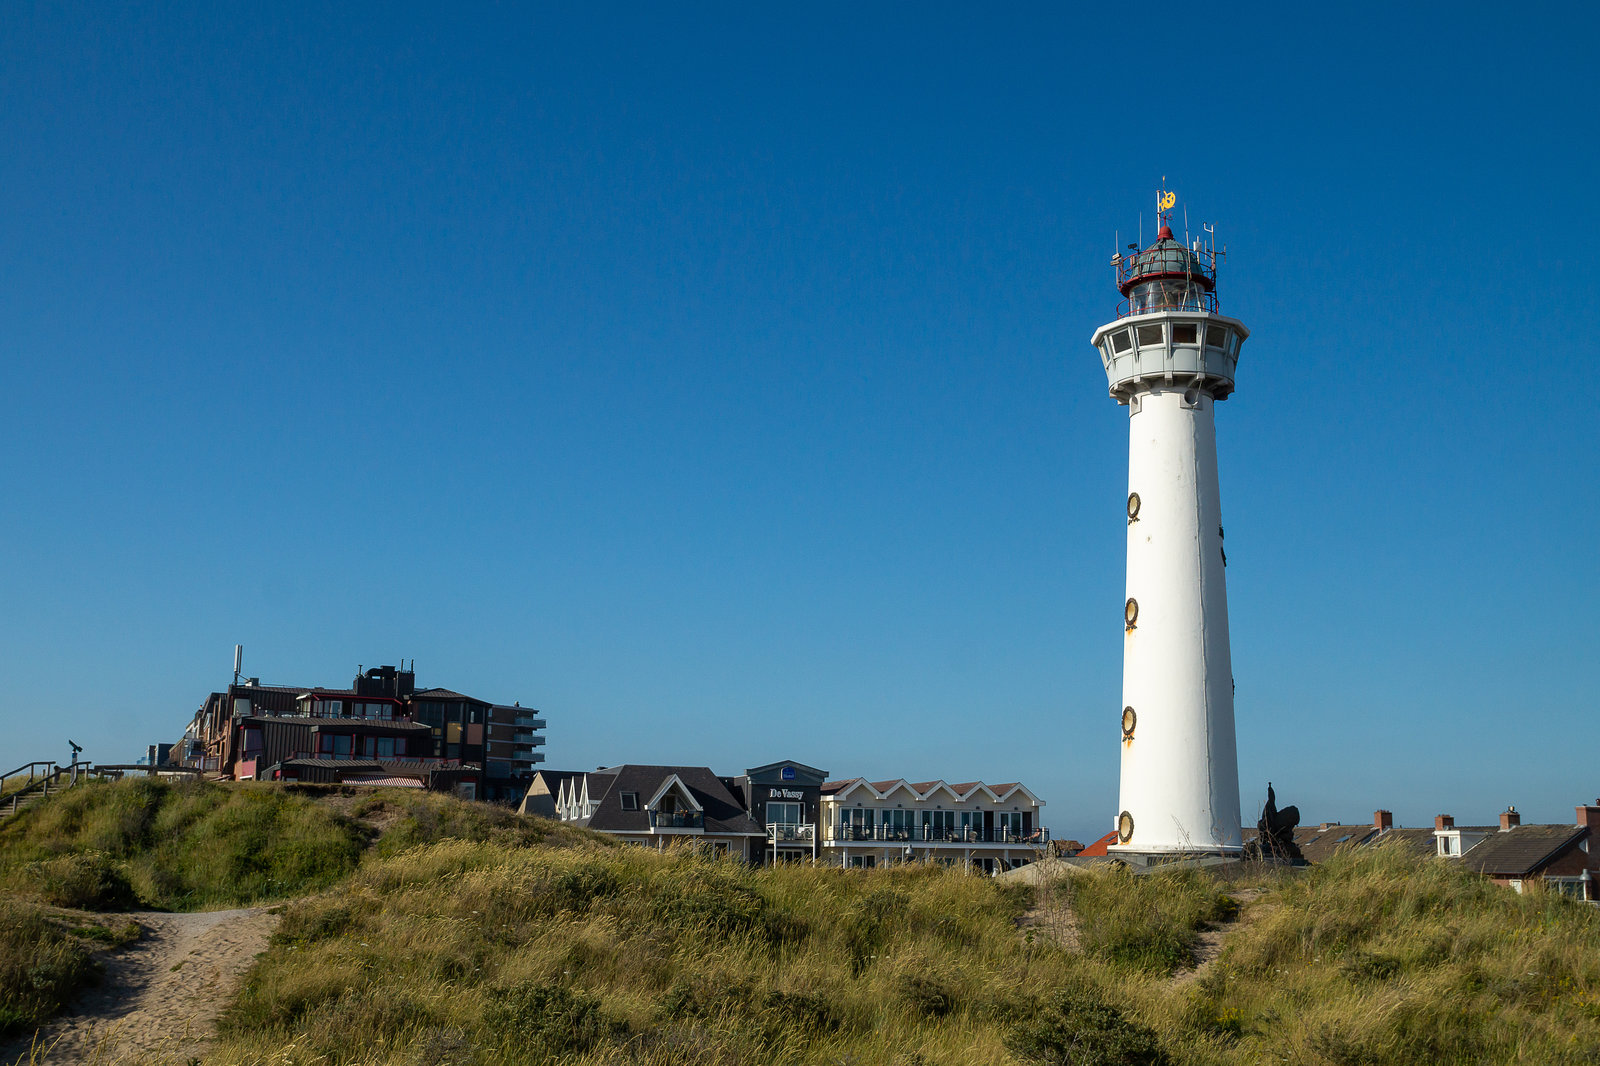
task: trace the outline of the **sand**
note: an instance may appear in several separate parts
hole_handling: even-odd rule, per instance
[[[137,922],[145,932],[137,942],[99,955],[105,970],[103,982],[84,991],[68,1010],[30,1040],[13,1041],[0,1049],[0,1063],[80,1064],[189,1063],[206,1055],[219,1017],[258,954],[265,950],[278,919],[266,906],[244,909],[190,913],[138,912],[97,916],[109,923],[124,919]]]

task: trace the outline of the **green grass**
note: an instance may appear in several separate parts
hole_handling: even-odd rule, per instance
[[[1074,1004],[1101,1003],[1093,975],[1108,964],[1022,939],[1015,922],[1036,897],[1033,888],[933,866],[858,871],[790,866],[753,870],[733,862],[629,848],[507,849],[457,840],[369,861],[342,887],[289,906],[275,941],[225,1020],[223,1041],[209,1062],[230,1063],[577,1063],[1001,1063],[1015,1061],[1005,1044],[1020,1027],[1052,1009],[1063,986],[1083,988]]]
[[[0,884],[11,893],[63,906],[106,910],[139,906],[183,910],[277,898],[326,887],[348,875],[358,862],[364,839],[358,826],[308,797],[265,785],[226,787],[205,783],[132,778],[114,782],[80,784],[0,824]]]
[[[1219,965],[1198,982],[1191,1012],[1201,1020],[1218,1019],[1237,1036],[1240,1062],[1253,1054],[1288,1061],[1336,1064],[1460,1062],[1574,1064],[1600,1060],[1600,916],[1595,909],[1534,886],[1519,896],[1445,860],[1416,861],[1401,850],[1379,847],[1343,853],[1283,887],[1265,902],[1261,917],[1231,937]]]
[[[509,847],[591,836],[547,822],[532,822],[506,810],[410,790],[358,790],[329,787],[168,780],[143,777],[75,786],[0,824],[0,890],[11,896],[59,906],[99,910],[144,908],[191,910],[286,898],[325,889],[350,876],[369,849],[382,854],[444,839],[470,839]]]
[[[140,929],[131,923],[109,925],[54,915],[35,905],[9,900],[0,902],[0,1038],[28,1031],[58,1011],[78,989],[98,978],[99,968],[90,955],[96,947],[118,946],[137,938]]]
[[[1311,871],[1254,870],[1231,882],[1179,869],[1138,877],[1108,866],[1039,888],[928,865],[861,871],[796,866],[756,869],[692,854],[622,847],[582,831],[447,797],[413,792],[136,782],[89,786],[55,797],[0,829],[0,884],[11,897],[74,899],[107,909],[137,902],[195,906],[289,897],[278,933],[230,1007],[208,1064],[506,1066],[550,1063],[739,1066],[942,1066],[1298,1063],[1310,1066],[1459,1063],[1573,1064],[1600,1061],[1600,913],[1534,887],[1521,896],[1441,859],[1420,860],[1384,847],[1342,853]],[[86,951],[95,936],[12,902],[2,924],[20,929],[0,951],[8,1024],[41,1017],[94,971]],[[1226,927],[1223,954],[1197,975],[1191,969],[1202,932]],[[1072,922],[1018,926],[1026,908],[1067,904]],[[1241,889],[1261,893],[1239,912]]]

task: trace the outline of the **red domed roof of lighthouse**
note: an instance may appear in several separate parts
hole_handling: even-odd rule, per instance
[[[1214,289],[1214,277],[1204,258],[1177,241],[1169,225],[1163,224],[1158,231],[1156,241],[1132,257],[1121,273],[1119,289],[1125,296],[1139,282],[1163,278],[1189,278],[1196,285],[1208,291]]]

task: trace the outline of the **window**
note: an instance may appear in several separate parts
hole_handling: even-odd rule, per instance
[[[1006,834],[1021,836],[1024,832],[1024,816],[1022,812],[999,812],[998,817],[999,829]]]
[[[639,797],[637,792],[621,792],[620,797],[621,809],[625,811],[635,811],[639,810]]]
[[[802,805],[797,802],[768,802],[766,806],[766,819],[769,824],[790,825],[798,825],[802,823]]]
[[[395,738],[391,737],[380,737],[376,739],[376,755],[380,758],[392,758],[396,754],[395,749]]]
[[[1160,346],[1163,341],[1163,327],[1157,324],[1137,326],[1137,338],[1139,346]]]
[[[922,824],[924,831],[924,838],[938,840],[949,839],[953,832],[955,823],[955,812],[947,810],[922,811]]]
[[[1116,352],[1120,353],[1129,351],[1132,346],[1129,331],[1127,330],[1122,330],[1113,334],[1111,339],[1112,347]]]
[[[883,823],[887,831],[886,836],[890,839],[906,840],[911,838],[911,832],[914,826],[913,812],[902,809],[884,811]]]
[[[869,855],[864,856],[851,856],[850,861],[851,868],[866,869],[870,869],[875,867],[875,856]]]
[[[839,813],[839,837],[846,840],[870,840],[873,836],[874,813],[872,809],[860,808],[843,808]]]
[[[343,714],[343,700],[328,700],[321,703],[321,714],[326,717],[341,717]]]
[[[1198,326],[1194,323],[1175,323],[1173,327],[1173,344],[1198,344]]]
[[[1229,331],[1227,328],[1213,324],[1207,327],[1206,340],[1207,346],[1226,349]]]
[[[352,737],[347,735],[318,734],[318,755],[323,758],[348,758],[352,752]]]

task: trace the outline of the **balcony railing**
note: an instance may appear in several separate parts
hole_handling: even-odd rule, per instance
[[[517,728],[526,729],[542,729],[546,727],[546,720],[542,717],[527,715],[519,715],[514,718],[513,723]]]
[[[322,752],[295,751],[286,758],[293,759],[320,760],[359,760],[380,762],[387,766],[411,769],[449,769],[460,768],[462,764],[460,758],[423,757]]]
[[[694,811],[661,812],[652,810],[649,812],[651,829],[704,829],[704,818],[702,813]]]
[[[514,744],[529,746],[543,746],[546,742],[546,737],[541,734],[530,732],[517,732],[513,734],[512,740]]]
[[[768,823],[767,828],[769,842],[775,843],[795,842],[808,844],[814,841],[816,836],[816,828],[814,824]]]
[[[962,845],[971,844],[1002,844],[1018,846],[1041,846],[1049,842],[1048,829],[1038,828],[1027,831],[1005,829],[953,828],[930,826],[904,826],[840,824],[828,827],[827,841],[839,843],[865,842]]]

